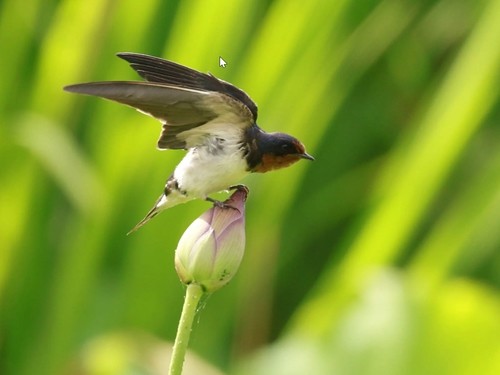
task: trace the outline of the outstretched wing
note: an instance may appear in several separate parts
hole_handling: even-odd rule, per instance
[[[164,124],[158,144],[159,149],[184,149],[197,146],[204,143],[208,136],[217,136],[226,137],[232,133],[236,135],[256,121],[257,107],[245,93],[237,88],[214,77],[168,61],[150,56],[135,54],[120,54],[119,56],[129,61],[134,69],[150,82],[128,82],[124,81],[83,83],[65,87],[66,91],[101,97],[131,106],[148,115],[155,117]]]
[[[217,92],[225,94],[239,101],[247,107],[251,112],[255,123],[257,119],[258,110],[256,105],[245,92],[229,83],[219,79],[210,74],[205,74],[176,63],[156,57],[142,54],[125,52],[126,53],[118,53],[117,56],[127,61],[136,72],[147,81],[188,88],[196,90]]]

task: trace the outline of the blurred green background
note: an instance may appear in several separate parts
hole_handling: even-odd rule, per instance
[[[241,270],[229,285],[208,298],[194,330],[190,347],[204,363],[230,374],[500,374],[500,0],[339,0],[335,1],[157,0],[4,0],[0,2],[0,373],[8,375],[110,374],[151,374],[169,360],[161,349],[174,338],[184,291],[173,269],[173,252],[184,229],[209,206],[204,202],[194,202],[168,210],[132,236],[124,235],[150,208],[183,152],[155,150],[160,124],[123,105],[62,92],[63,85],[94,80],[138,80],[138,76],[114,53],[128,51],[157,55],[215,75],[244,89],[259,105],[259,125],[269,131],[284,131],[300,137],[316,160],[264,175],[254,175],[245,180],[251,191],[247,205],[247,247]],[[229,63],[225,69],[218,67],[219,55]],[[210,374],[208,369],[188,371],[194,374]]]

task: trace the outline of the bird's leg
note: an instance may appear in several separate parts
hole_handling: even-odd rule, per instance
[[[207,196],[206,198],[205,196],[205,200],[211,202],[215,206],[219,208],[231,208],[236,209],[236,208],[224,202],[222,202]],[[229,187],[228,190],[244,190],[248,195],[249,190],[245,185],[239,184],[238,185],[234,185]]]
[[[219,208],[225,208],[227,207],[225,203],[221,201],[214,199],[210,197],[206,197],[205,200],[212,203],[215,206]]]

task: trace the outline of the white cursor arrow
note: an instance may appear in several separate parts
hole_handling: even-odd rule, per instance
[[[226,62],[222,57],[219,57],[219,65],[220,67],[225,68],[227,63]]]

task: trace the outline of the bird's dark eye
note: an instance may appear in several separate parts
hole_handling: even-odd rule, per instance
[[[283,151],[287,152],[291,152],[292,150],[292,149],[291,145],[287,144],[283,144],[281,147]]]

